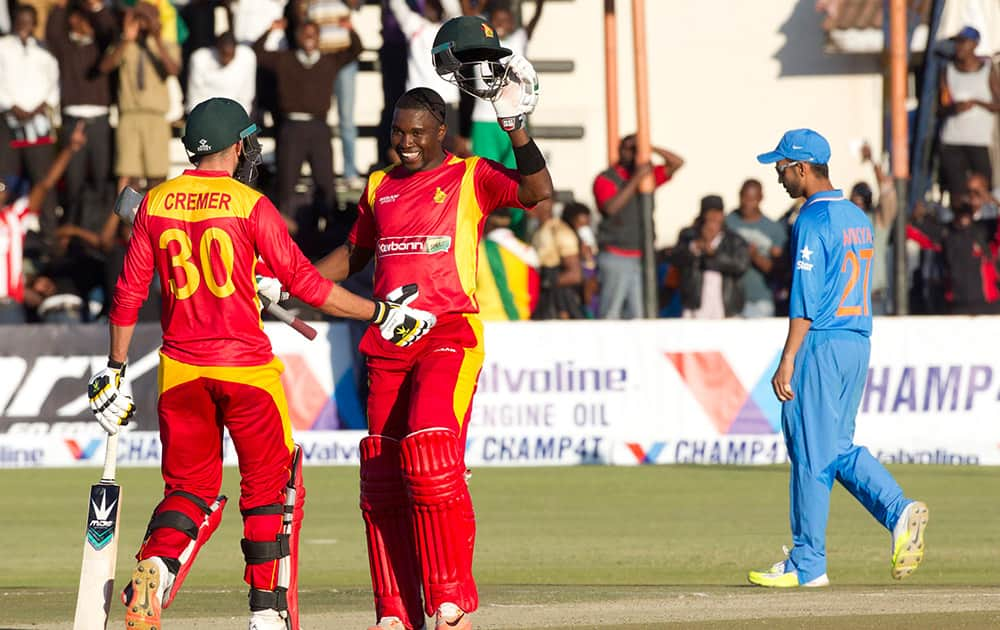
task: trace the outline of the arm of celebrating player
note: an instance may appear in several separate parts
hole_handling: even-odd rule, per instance
[[[360,271],[370,262],[374,255],[374,251],[372,248],[357,246],[353,242],[348,241],[320,260],[315,265],[320,274],[325,278],[335,282],[339,282]]]
[[[543,157],[534,142],[523,128],[510,133],[519,172],[521,176],[517,191],[518,199],[522,205],[529,208],[543,200],[551,198],[553,194],[553,185],[551,176]]]
[[[518,170],[521,176],[518,188],[518,199],[523,206],[530,207],[545,199],[551,198],[553,191],[552,181],[544,157],[525,129],[527,115],[533,111],[539,101],[540,89],[537,74],[529,61],[520,55],[513,55],[506,64],[508,80],[492,102],[499,124],[510,135]]]
[[[365,187],[359,199],[358,206],[358,216],[349,234],[347,242],[339,247],[316,263],[316,267],[322,276],[335,282],[340,282],[365,268],[374,256],[375,250],[375,239],[376,228],[369,198],[369,190],[370,182]]]

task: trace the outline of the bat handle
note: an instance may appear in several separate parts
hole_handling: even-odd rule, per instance
[[[104,467],[101,482],[115,482],[117,459],[117,451],[119,435],[116,433],[107,437]]]
[[[279,320],[287,324],[309,340],[314,339],[317,335],[316,330],[306,323],[279,305],[268,301],[266,308],[267,312]]]

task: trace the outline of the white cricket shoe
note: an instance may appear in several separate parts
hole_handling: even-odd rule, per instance
[[[272,609],[264,609],[266,610],[253,611],[249,621],[249,630],[287,630],[288,627],[284,617],[276,610]]]
[[[924,534],[929,518],[929,511],[927,505],[920,501],[913,501],[907,505],[892,531],[892,539],[891,574],[894,579],[900,580],[909,576],[917,569],[923,558],[924,552]]]
[[[440,605],[436,613],[435,620],[435,630],[472,630],[472,623],[469,614],[464,611],[456,605],[449,602]]]
[[[368,628],[368,630],[406,630],[405,626],[402,621],[402,620],[394,616],[387,616],[379,619],[378,623]]]
[[[796,571],[788,565],[789,548],[783,545],[782,549],[786,559],[773,564],[768,570],[752,571],[748,572],[748,581],[752,584],[769,588],[824,587],[830,584],[827,574],[823,574],[805,583],[800,583]]]

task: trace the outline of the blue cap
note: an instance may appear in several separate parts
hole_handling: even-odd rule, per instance
[[[804,128],[787,131],[782,137],[774,151],[757,155],[758,162],[765,164],[775,163],[782,159],[819,164],[827,164],[831,155],[830,146],[826,139],[814,130]]]
[[[971,26],[964,26],[954,37],[954,39],[967,39],[979,42],[981,38],[980,32],[975,28]]]

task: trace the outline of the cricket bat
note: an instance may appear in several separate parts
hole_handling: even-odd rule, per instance
[[[316,337],[317,331],[302,320],[278,304],[272,302],[260,295],[265,310],[277,319],[285,323],[310,340]],[[123,220],[130,224],[134,221],[137,211],[144,196],[127,185],[121,192],[116,200],[113,212]]]
[[[103,473],[99,483],[90,487],[81,573],[73,629],[78,630],[105,630],[114,588],[118,542],[121,489],[115,480],[116,470],[118,435],[108,435]]]

